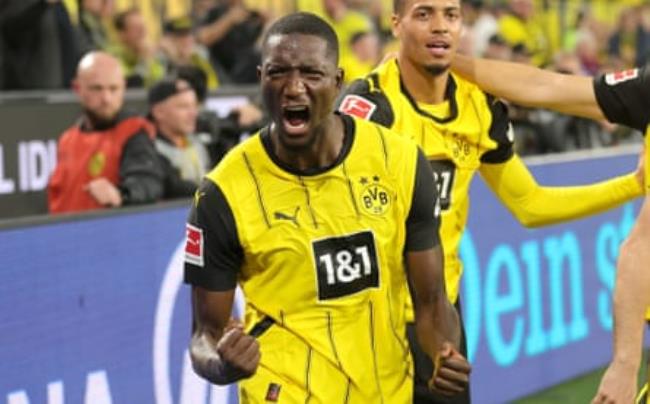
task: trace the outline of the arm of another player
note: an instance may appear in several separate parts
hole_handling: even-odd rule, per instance
[[[592,403],[596,404],[605,403],[630,403],[634,401],[637,385],[637,379],[643,348],[643,337],[645,322],[644,314],[650,305],[650,271],[647,265],[650,260],[650,251],[648,247],[650,243],[650,201],[646,199],[633,229],[621,249],[618,261],[614,294],[614,351],[613,358],[602,379],[597,393]]]
[[[194,369],[198,375],[215,384],[228,384],[253,375],[258,366],[260,357],[259,344],[255,338],[244,333],[242,327],[230,321],[238,272],[243,260],[243,252],[238,240],[235,218],[226,199],[217,184],[206,178],[196,193],[193,206],[188,219],[184,280],[192,286],[192,335],[190,343],[190,354]]]
[[[435,363],[435,371],[429,386],[443,394],[450,395],[463,391],[468,384],[471,367],[467,361],[457,350],[460,339],[459,319],[456,311],[449,301],[446,292],[444,274],[443,255],[438,234],[439,218],[435,215],[437,196],[432,173],[424,155],[418,150],[417,172],[411,208],[407,222],[406,256],[409,281],[412,287],[412,292],[418,341],[423,350]]]
[[[578,218],[604,211],[643,195],[644,174],[643,151],[636,172],[604,181],[582,186],[550,187],[540,186],[519,157],[515,155],[503,163],[493,164],[482,164],[480,171],[483,178],[489,186],[523,226],[532,227],[547,225]]]
[[[453,71],[475,83],[486,92],[518,104],[534,107],[551,109],[562,113],[580,116],[597,120],[606,119],[597,102],[593,87],[592,78],[587,76],[567,75],[517,63],[468,57],[457,53],[452,64]]]

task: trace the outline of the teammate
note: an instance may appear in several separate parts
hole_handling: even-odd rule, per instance
[[[445,293],[442,254],[438,237],[438,219],[435,215],[436,188],[425,158],[414,143],[372,123],[333,113],[333,104],[343,80],[338,64],[338,47],[335,33],[328,24],[313,14],[299,13],[280,18],[265,35],[260,75],[263,98],[273,123],[232,150],[209,175],[197,193],[187,227],[185,281],[192,285],[193,323],[190,350],[195,372],[215,384],[239,382],[241,402],[410,403],[412,399],[412,372],[405,330],[403,302],[408,292],[407,279],[413,285],[417,333],[428,356],[442,363],[439,371],[430,381],[432,387],[449,395],[463,390],[468,380],[469,364],[456,350],[460,334],[458,318]],[[236,282],[240,284],[246,299],[245,326],[229,321]]]
[[[596,78],[561,74],[517,64],[478,59],[472,59],[459,55],[454,61],[454,68],[489,92],[523,105],[553,109],[561,112],[599,120],[605,119],[640,130],[645,136],[645,153],[650,152],[650,138],[647,134],[650,130],[650,68],[644,67],[602,75]],[[627,240],[623,243],[618,260],[614,294],[614,351],[613,358],[603,378],[593,403],[629,403],[633,401],[640,364],[643,339],[643,313],[650,305],[650,271],[647,266],[650,261],[650,204],[646,197],[638,218]],[[650,189],[649,162],[646,156],[645,167],[646,195]],[[647,382],[637,402],[647,402]],[[650,321],[650,309],[644,318]]]
[[[441,239],[445,256],[445,275],[449,297],[460,313],[458,292],[462,266],[457,252],[469,209],[468,188],[474,174],[479,171],[488,185],[521,223],[527,226],[539,226],[576,218],[608,209],[642,194],[641,180],[634,174],[587,186],[557,188],[539,186],[513,149],[513,136],[505,105],[469,82],[451,73],[449,68],[458,46],[462,25],[459,0],[394,0],[393,32],[400,41],[397,57],[385,62],[365,79],[352,83],[338,107],[341,111],[376,122],[416,140],[428,159],[438,186],[441,214]],[[427,360],[420,361],[417,343],[413,342],[416,371],[415,403],[450,402],[426,390],[426,381],[432,371]],[[452,399],[453,403],[469,403],[470,396],[468,391]],[[465,355],[464,342],[460,353]]]

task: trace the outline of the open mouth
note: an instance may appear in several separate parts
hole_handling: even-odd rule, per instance
[[[431,52],[435,54],[439,53],[443,53],[447,51],[450,47],[449,43],[442,41],[433,41],[426,44],[427,47],[430,51]]]
[[[283,119],[285,123],[285,126],[289,132],[298,132],[304,130],[307,126],[310,116],[310,112],[308,106],[288,106],[283,108]]]

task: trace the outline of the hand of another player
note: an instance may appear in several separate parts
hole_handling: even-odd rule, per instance
[[[245,333],[241,324],[231,322],[225,330],[223,335],[217,344],[216,348],[222,363],[224,376],[229,380],[234,381],[250,377],[255,373],[259,364],[260,356],[259,343],[255,338]]]
[[[637,180],[641,185],[645,190],[645,182],[646,180],[645,175],[646,153],[645,146],[643,146],[641,150],[637,166],[636,175]]]
[[[97,202],[103,206],[112,207],[118,207],[122,205],[122,198],[119,189],[107,179],[103,177],[99,177],[89,182],[84,188]]]
[[[597,392],[591,404],[629,404],[634,403],[636,393],[637,381],[637,373],[633,367],[627,367],[613,363],[607,369],[601,381]]]
[[[469,383],[469,375],[471,371],[471,366],[465,357],[458,352],[449,342],[444,342],[436,357],[434,373],[428,385],[432,390],[444,395],[450,396],[460,393],[466,389]]]

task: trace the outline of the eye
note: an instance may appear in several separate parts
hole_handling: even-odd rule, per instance
[[[428,11],[424,10],[417,10],[414,15],[415,19],[420,20],[424,20],[428,19],[429,13]]]

